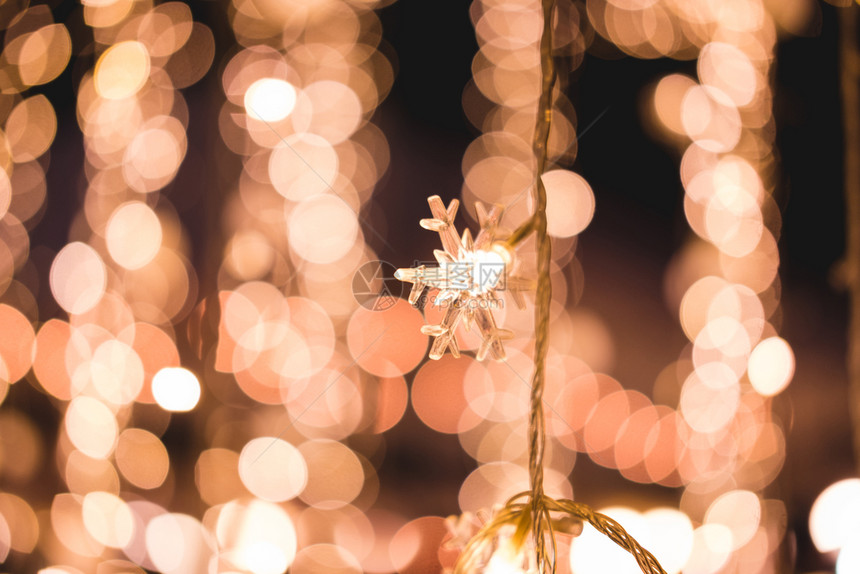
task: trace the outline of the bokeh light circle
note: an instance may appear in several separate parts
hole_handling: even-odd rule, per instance
[[[52,293],[58,304],[70,314],[82,314],[93,308],[101,299],[105,292],[107,281],[107,272],[103,261],[99,254],[91,247],[81,242],[72,242],[63,247],[54,259],[50,273],[50,284]]]
[[[835,482],[822,491],[814,502],[809,515],[809,530],[813,543],[820,552],[828,552],[842,548],[851,542],[860,539],[860,479],[852,478]]]
[[[347,342],[351,354],[359,366],[372,374],[383,377],[392,377],[402,375],[414,369],[424,358],[428,341],[428,337],[420,332],[420,328],[424,323],[421,313],[404,300],[397,298],[391,301],[389,306],[376,305],[372,307],[385,310],[372,311],[364,306],[359,306],[353,314],[347,327]]]
[[[192,410],[198,403],[201,393],[201,389],[199,381],[194,373],[182,367],[164,367],[153,376],[152,383],[152,393],[155,400],[165,410],[176,412],[184,412]]]
[[[358,236],[359,230],[357,215],[353,209],[342,199],[332,194],[320,194],[303,200],[290,213],[287,226],[292,249],[302,258],[310,262],[322,264],[332,263],[344,257],[352,248]]]
[[[157,215],[149,206],[141,202],[130,202],[119,206],[109,218],[105,232],[108,251],[113,259],[120,265],[127,269],[138,269],[146,265],[153,260],[161,247],[162,239],[162,227]]]
[[[566,170],[551,170],[542,174],[541,178],[545,187],[547,198],[547,233],[554,237],[570,237],[578,234],[584,230],[591,221],[595,208],[595,200],[593,192],[586,180],[576,173]]]
[[[295,106],[297,95],[295,88],[286,81],[274,78],[261,78],[249,86],[244,97],[244,104],[247,114],[252,118],[266,122],[278,122],[289,116]]]
[[[298,449],[288,442],[276,437],[261,437],[249,441],[241,451],[239,459],[239,474],[244,485],[254,494],[262,499],[277,502],[288,500],[297,497],[304,489],[308,480],[308,468],[304,458]]]
[[[143,86],[149,77],[150,67],[150,59],[148,51],[145,45],[136,41],[124,41],[109,47],[100,57],[96,65],[94,74],[96,91],[103,97],[112,100],[120,100],[135,95]]]
[[[795,359],[793,352],[788,342],[779,337],[770,337],[758,343],[750,355],[748,366],[748,374],[750,382],[758,393],[764,396],[773,396],[782,391],[789,383],[794,373]]]

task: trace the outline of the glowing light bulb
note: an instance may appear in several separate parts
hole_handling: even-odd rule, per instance
[[[497,287],[503,278],[506,263],[501,254],[495,251],[477,250],[473,251],[464,251],[456,261],[445,261],[440,264],[447,287],[456,291],[466,291],[469,295],[476,296],[488,293]],[[454,280],[450,278],[460,278],[460,280]]]
[[[502,340],[513,337],[512,331],[498,328],[493,310],[505,306],[499,291],[507,290],[521,309],[525,304],[520,292],[530,287],[530,282],[520,277],[508,275],[507,268],[513,261],[513,251],[495,240],[503,210],[497,205],[489,211],[480,204],[476,206],[481,229],[475,239],[467,228],[461,236],[455,231],[454,220],[460,202],[455,199],[446,208],[438,195],[427,199],[434,217],[421,220],[420,225],[424,228],[438,233],[444,249],[433,251],[439,266],[434,268],[421,265],[415,268],[397,270],[394,278],[413,284],[408,301],[415,306],[428,286],[439,290],[432,304],[445,309],[440,325],[423,325],[420,332],[435,337],[429,355],[431,359],[439,360],[448,349],[456,357],[460,357],[459,344],[455,335],[456,327],[462,319],[467,330],[476,325],[483,342],[475,355],[481,361],[489,354],[500,361],[506,358]]]

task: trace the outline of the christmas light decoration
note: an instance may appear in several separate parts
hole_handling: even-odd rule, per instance
[[[537,280],[535,310],[535,368],[531,384],[528,438],[530,490],[510,498],[464,547],[455,567],[454,574],[511,574],[515,573],[542,574],[555,571],[556,549],[555,532],[573,535],[581,533],[583,519],[631,553],[645,574],[666,574],[654,556],[638,544],[616,521],[572,500],[556,500],[544,494],[543,458],[546,440],[543,400],[546,358],[549,345],[551,287],[550,276],[551,247],[547,229],[547,195],[542,177],[548,161],[547,147],[553,115],[553,89],[556,79],[552,50],[552,37],[554,0],[543,0],[541,4],[543,28],[540,41],[541,85],[533,142],[536,170],[533,187],[534,213],[502,243],[493,243],[495,229],[502,210],[496,207],[489,215],[480,205],[478,210],[482,231],[474,242],[468,229],[459,238],[453,223],[459,203],[455,199],[447,209],[437,195],[428,199],[434,218],[421,220],[421,226],[439,233],[445,250],[434,252],[440,267],[431,275],[426,267],[398,270],[396,277],[414,284],[408,300],[415,304],[427,285],[441,290],[434,303],[447,306],[442,324],[422,327],[422,332],[436,337],[429,357],[439,359],[448,347],[454,356],[459,356],[454,330],[464,310],[476,303],[477,313],[466,312],[467,323],[476,316],[483,342],[476,356],[481,361],[490,349],[497,359],[505,358],[500,339],[514,334],[499,331],[490,312],[481,312],[482,304],[498,302],[495,292],[500,280],[499,275],[483,275],[484,266],[503,268],[512,260],[513,249],[531,234],[535,234],[537,245]],[[517,291],[525,284],[517,279]]]
[[[850,347],[860,345],[860,133],[856,1],[475,0],[468,6],[385,0],[83,0],[77,3],[0,2],[0,524],[0,560],[8,571],[46,574],[243,572],[253,574],[369,573],[528,574],[734,573],[765,574],[809,568],[853,574],[860,568],[860,481],[844,475],[846,449],[814,451],[847,427],[848,404],[854,408],[855,459],[860,457],[860,353],[850,353],[848,402],[833,348],[844,318],[838,297],[822,305],[806,288],[781,303],[797,274],[780,278],[780,260],[804,250],[818,257],[820,226],[797,226],[810,203],[845,217],[849,250],[831,278],[851,289]],[[816,104],[836,102],[826,82],[807,82],[797,52],[831,75],[805,51],[832,40],[838,12],[843,111],[830,127]],[[789,160],[807,123],[834,130],[805,147],[844,152],[845,211],[821,190],[843,184],[815,161],[804,182]],[[430,213],[419,225],[442,241],[411,267],[397,270],[382,258],[404,256],[399,208],[429,196]],[[444,109],[435,89],[444,87],[470,127],[442,135],[455,154],[427,154],[420,117]],[[641,137],[659,139],[664,167],[680,161],[663,179],[623,147]],[[423,169],[462,170],[462,187],[439,192]],[[808,536],[792,536],[809,504],[825,479],[829,484],[809,511]],[[477,40],[470,79],[455,74]],[[619,181],[649,196],[629,201]],[[598,228],[580,237],[594,215],[598,199]],[[661,276],[669,249],[681,246]],[[578,500],[605,500],[596,511]],[[779,181],[791,178],[789,200]]]
[[[521,292],[530,286],[527,280],[508,273],[506,269],[513,269],[513,251],[505,244],[497,240],[503,208],[495,205],[489,212],[479,202],[476,207],[481,229],[474,241],[468,228],[459,237],[453,222],[460,202],[454,199],[446,210],[438,195],[427,198],[434,218],[421,220],[422,227],[439,233],[444,250],[436,250],[434,254],[439,264],[436,268],[419,267],[412,269],[398,269],[395,278],[414,284],[407,300],[415,306],[427,287],[440,290],[432,304],[445,309],[441,324],[422,326],[421,332],[435,338],[429,354],[431,359],[439,359],[448,347],[455,358],[460,356],[455,330],[462,318],[468,330],[476,324],[483,341],[475,356],[482,361],[490,352],[497,360],[503,360],[505,356],[502,340],[514,336],[511,331],[498,328],[492,310],[502,304],[496,291],[510,289],[520,306],[525,307]]]

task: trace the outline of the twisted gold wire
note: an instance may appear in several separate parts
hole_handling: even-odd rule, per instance
[[[512,526],[519,532],[525,529],[531,532],[535,540],[548,537],[553,540],[552,528],[541,529],[531,522],[533,504],[532,491],[527,491],[519,494],[508,500],[504,507],[487,522],[469,542],[460,557],[455,567],[454,574],[470,574],[475,570],[483,566],[481,560],[487,549],[491,548],[503,527]],[[554,499],[543,494],[538,500],[542,512],[548,519],[551,513],[561,513],[586,522],[631,554],[644,574],[667,574],[655,557],[643,547],[615,520],[603,514],[597,512],[587,505],[567,499]],[[541,560],[551,563],[554,572],[554,553],[541,556],[535,546],[535,550],[538,555],[538,566],[540,571]],[[522,533],[519,537],[515,534],[511,542],[518,551],[526,540]],[[529,502],[516,502],[524,498]]]
[[[541,93],[536,118],[533,147],[536,160],[534,229],[537,241],[537,270],[538,278],[535,307],[535,348],[534,355],[535,369],[531,388],[529,428],[529,469],[532,504],[532,516],[537,532],[543,531],[542,525],[551,532],[552,526],[540,504],[543,494],[543,459],[545,444],[545,421],[543,409],[543,394],[545,378],[545,361],[548,348],[550,309],[552,290],[550,274],[551,254],[551,243],[547,234],[546,193],[541,177],[547,164],[547,147],[552,118],[552,94],[555,81],[555,69],[552,54],[552,20],[554,0],[542,0],[543,18],[543,31],[540,44],[541,68]],[[546,552],[543,536],[535,536],[539,570],[543,572],[547,566],[543,562]]]
[[[542,177],[548,161],[548,140],[552,122],[553,91],[556,75],[552,53],[552,23],[554,0],[542,0],[543,28],[540,44],[541,76],[541,90],[535,126],[533,148],[536,164],[534,188],[535,213],[506,240],[512,249],[532,232],[536,233],[538,277],[535,306],[535,368],[531,387],[529,421],[529,466],[530,490],[512,497],[478,532],[466,545],[455,566],[454,574],[469,574],[482,567],[488,551],[493,550],[503,528],[513,527],[514,531],[510,541],[514,551],[519,552],[530,535],[533,541],[537,569],[540,574],[555,573],[556,548],[552,513],[560,513],[588,523],[632,554],[644,574],[666,574],[654,556],[646,550],[615,521],[584,504],[565,499],[556,500],[544,494],[543,460],[545,444],[545,421],[543,407],[543,394],[545,382],[545,366],[548,344],[552,288],[550,275],[551,245],[547,230],[546,204],[547,199]]]
[[[654,556],[644,548],[630,535],[624,529],[617,521],[603,514],[596,512],[587,505],[566,499],[554,500],[549,499],[548,507],[586,521],[617,544],[629,552],[633,556],[643,573],[648,574],[667,574]]]

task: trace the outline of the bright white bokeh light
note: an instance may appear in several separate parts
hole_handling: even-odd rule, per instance
[[[648,526],[648,536],[638,541],[644,546],[655,556],[668,574],[678,574],[686,564],[691,554],[693,546],[693,525],[687,515],[681,511],[673,508],[661,507],[649,511],[644,514],[644,518]]]
[[[610,539],[589,525],[586,525],[581,535],[572,541],[570,555],[570,564],[572,571],[578,574],[642,574],[633,556]],[[643,516],[633,509],[622,507],[613,507],[599,511],[622,524],[630,535],[640,543],[648,529],[647,524]]]
[[[810,511],[809,524],[810,535],[817,549],[823,553],[840,549],[853,542],[855,546],[860,538],[860,479],[853,478],[839,481],[826,488],[817,498]]]
[[[514,553],[507,548],[499,548],[492,556],[484,570],[484,574],[525,574],[526,571],[522,568],[522,556]]]
[[[266,122],[276,122],[284,119],[292,112],[296,104],[297,96],[295,88],[286,81],[273,78],[262,78],[250,85],[245,94],[244,103],[247,114],[252,118]]]
[[[195,407],[200,399],[201,391],[200,384],[196,376],[189,370],[179,367],[170,367],[162,369],[155,374],[152,381],[152,394],[159,406],[166,410],[176,412],[184,412],[189,411]]]
[[[268,542],[262,541],[258,541],[250,544],[247,548],[243,549],[243,558],[248,570],[255,574],[280,574],[286,571],[289,565],[287,556],[276,546]]]
[[[843,547],[838,556],[836,567],[836,574],[855,574],[860,572],[860,538],[854,537],[853,544]]]
[[[629,508],[621,507],[614,507],[599,511],[621,524],[628,533],[655,556],[668,574],[678,574],[685,567],[693,550],[694,532],[690,519],[682,512],[676,509],[665,507],[655,508],[643,514]],[[588,525],[581,535],[573,540],[570,557],[571,568],[575,574],[637,574],[641,572],[632,555],[608,538]]]
[[[288,514],[277,504],[257,499],[231,501],[223,506],[218,516],[215,532],[224,559],[239,569],[255,574],[282,574],[292,563],[295,558],[297,549],[297,541],[295,528]]]
[[[752,385],[758,393],[764,396],[773,396],[782,391],[790,382],[795,370],[795,359],[792,349],[786,341],[779,337],[771,337],[760,342],[751,353],[748,366],[748,375]]]

